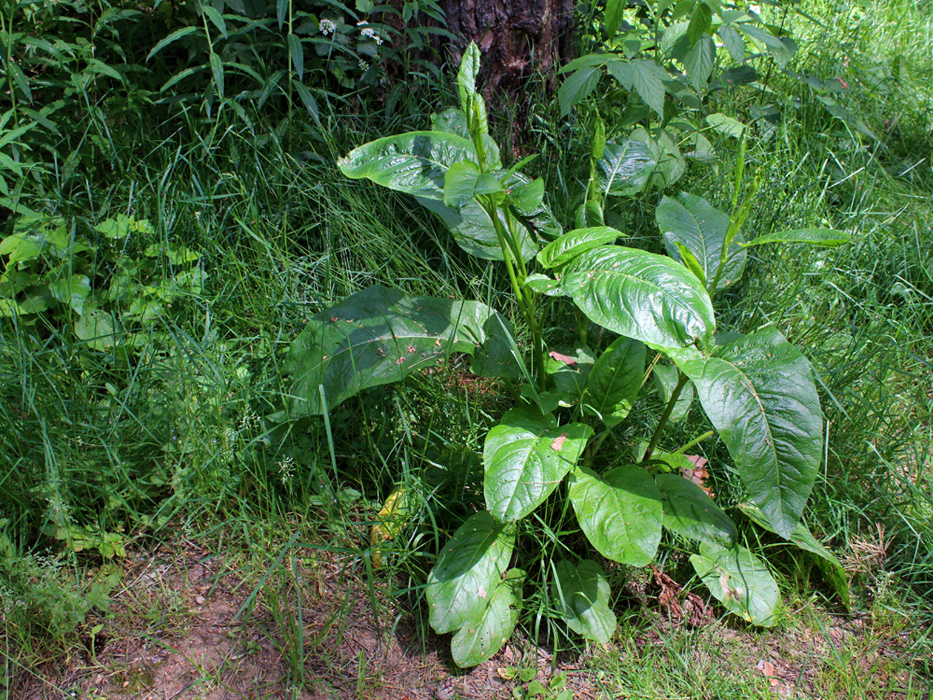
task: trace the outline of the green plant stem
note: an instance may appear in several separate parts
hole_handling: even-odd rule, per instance
[[[683,454],[689,449],[706,439],[713,436],[716,432],[712,430],[709,430],[698,437],[692,440],[674,452],[674,454]]]
[[[644,455],[641,460],[643,462],[649,460],[658,442],[673,409],[684,387],[688,381],[688,377],[681,372],[679,375],[679,380],[673,391],[666,407],[661,417]]]
[[[484,197],[479,202],[492,221],[503,256],[510,282],[518,304],[532,333],[533,339],[534,364],[538,372],[539,382],[543,389],[544,375],[544,356],[542,335],[535,311],[535,301],[534,296],[530,294],[526,295],[522,283],[527,275],[524,271],[524,266],[522,262],[522,280],[518,278],[512,258],[514,256],[521,262],[521,256],[514,251],[510,243],[514,243],[500,220],[498,216],[498,208],[489,197]]]

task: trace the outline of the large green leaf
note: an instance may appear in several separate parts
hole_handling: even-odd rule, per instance
[[[716,50],[713,40],[708,35],[704,35],[695,42],[683,60],[688,81],[693,88],[699,92],[705,87],[714,67]]]
[[[545,246],[537,255],[537,260],[543,267],[548,268],[558,267],[584,252],[613,242],[624,235],[621,231],[607,226],[597,226],[575,229],[564,234],[559,238]]]
[[[491,595],[497,588],[508,568],[514,545],[514,535],[505,531],[506,527],[487,512],[483,511],[472,515],[455,533],[442,550],[437,563],[428,576],[426,588],[430,625],[439,633],[453,632],[468,624],[476,624],[483,616]]]
[[[778,534],[787,539],[796,527],[813,484],[821,458],[822,432],[821,411],[809,361],[775,329],[765,329],[717,347],[711,357],[700,357],[693,353],[674,354],[679,366],[693,381],[703,407],[727,446],[753,503],[760,507],[764,516]]]
[[[655,481],[661,495],[663,510],[663,527],[689,538],[713,544],[734,546],[738,530],[733,522],[700,487],[678,474],[658,474]]]
[[[601,70],[597,67],[584,67],[572,73],[561,85],[558,91],[558,100],[562,117],[567,115],[574,107],[585,99],[595,90],[602,75]]]
[[[575,423],[559,426],[553,416],[543,414],[533,407],[520,407],[507,412],[499,424],[487,433],[483,454],[485,469],[484,490],[487,509],[502,521],[514,521],[528,515],[552,493],[569,470],[573,468],[593,431],[589,425]]]
[[[467,139],[453,134],[434,131],[421,131],[387,137],[365,144],[353,150],[337,164],[344,176],[355,179],[367,178],[385,187],[428,199],[444,200],[445,173],[452,164],[464,161],[476,161],[476,154],[472,143]]]
[[[399,381],[418,369],[429,367],[454,351],[474,354],[474,370],[485,375],[517,374],[518,366],[509,349],[507,324],[497,313],[484,304],[429,297],[408,297],[401,292],[377,285],[350,296],[339,304],[313,317],[292,344],[284,368],[292,378],[291,401],[293,416],[320,414],[324,409],[320,394],[322,386],[328,406],[332,407],[366,388]]]
[[[801,521],[791,534],[790,541],[798,547],[814,555],[814,560],[826,578],[840,597],[847,609],[851,608],[851,602],[848,581],[844,568],[836,556],[816,539],[805,523]],[[740,510],[753,522],[770,532],[776,532],[763,515],[758,507],[748,503],[739,505]]]
[[[83,313],[85,303],[91,291],[91,286],[89,278],[84,275],[72,275],[71,277],[57,280],[48,284],[48,289],[52,296],[58,301],[69,306],[80,314]]]
[[[609,605],[610,587],[603,570],[595,561],[585,560],[576,565],[567,561],[561,561],[555,567],[556,579],[551,584],[551,597],[554,605],[571,630],[589,639],[605,644],[609,642],[617,626],[616,617]]]
[[[643,343],[623,336],[616,339],[602,354],[596,361],[588,376],[582,406],[584,414],[597,415],[609,428],[617,425],[625,419],[634,404],[642,385],[645,369],[646,350]]]
[[[456,243],[466,252],[480,259],[503,260],[501,248],[491,219],[484,209],[473,199],[459,209],[447,206],[441,201],[418,197],[417,201],[436,215],[449,229]],[[528,227],[510,212],[503,213],[500,207],[497,213],[504,226],[509,226],[509,221],[518,235],[523,260],[527,261],[534,257],[538,248]]]
[[[775,614],[780,603],[778,587],[766,565],[752,553],[738,545],[730,549],[713,544],[702,543],[700,547],[700,553],[692,555],[690,559],[695,570],[712,593],[729,611],[756,625],[772,626],[776,623]]]
[[[454,661],[460,667],[474,666],[490,658],[505,644],[512,633],[517,622],[522,600],[522,587],[525,577],[525,572],[519,569],[510,569],[495,585],[485,598],[485,603],[480,613],[466,622],[453,637],[451,641],[451,650]]]
[[[470,133],[465,115],[462,110],[455,108],[450,108],[438,114],[433,114],[431,118],[433,130],[460,136],[466,140],[471,141]],[[481,136],[487,159],[487,167],[494,170],[502,167],[498,145],[489,133],[485,132]],[[454,163],[445,163],[449,167]]]
[[[660,495],[651,476],[641,467],[629,465],[615,468],[601,476],[587,469],[576,469],[570,483],[569,495],[580,526],[590,542],[603,556],[618,562],[635,566],[644,566],[653,559],[660,541],[662,521],[662,507]]]
[[[610,141],[605,144],[602,157],[596,162],[596,173],[603,192],[615,196],[634,196],[643,190],[658,165],[647,144],[626,138],[621,142]]]
[[[494,173],[482,173],[477,165],[471,161],[463,161],[450,166],[445,176],[444,204],[449,207],[459,208],[468,203],[475,197],[503,191],[503,187]]]
[[[684,347],[710,335],[716,329],[711,301],[703,286],[695,276],[672,259],[637,249],[614,246],[605,246],[583,253],[568,263],[563,276],[564,289],[590,320],[616,333],[661,347],[670,348]]]
[[[706,281],[712,282],[720,268],[722,250],[730,221],[729,215],[716,209],[705,199],[682,191],[676,200],[665,196],[656,210],[655,216],[662,233],[668,253],[675,259],[681,260],[682,256],[676,244],[680,243],[692,253],[700,264]],[[722,288],[739,279],[744,269],[747,253],[741,248],[742,240],[738,234],[729,251],[727,261],[718,285]]]

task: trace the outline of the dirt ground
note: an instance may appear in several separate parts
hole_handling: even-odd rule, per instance
[[[367,583],[359,558],[318,549],[300,551],[257,579],[253,569],[249,586],[235,564],[191,541],[130,554],[122,562],[122,583],[111,595],[110,615],[81,639],[83,646],[68,662],[18,675],[10,697],[19,700],[58,698],[173,700],[281,699],[300,700],[367,698],[409,700],[532,697],[526,692],[531,679],[545,685],[558,676],[575,699],[616,698],[594,670],[589,654],[633,655],[633,649],[662,648],[678,624],[692,624],[659,604],[677,591],[640,591],[648,623],[630,646],[554,655],[523,640],[519,634],[493,659],[465,672],[456,670],[447,654],[448,639],[421,631],[414,614]],[[729,627],[729,621],[705,616],[697,633],[709,643],[695,643],[696,663],[721,663],[710,655],[727,645],[751,675],[759,674],[776,698],[810,697],[820,658],[832,659],[835,649],[851,649],[864,631],[865,617],[830,616],[831,625],[819,635],[805,629],[784,630],[780,637]],[[876,673],[886,655],[897,655],[900,641],[896,635],[850,662],[864,665],[864,673]]]

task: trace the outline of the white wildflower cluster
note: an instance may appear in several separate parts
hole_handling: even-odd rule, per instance
[[[319,29],[322,34],[326,36],[336,32],[337,27],[335,22],[331,20],[326,18],[322,18],[319,22]]]
[[[360,21],[356,25],[362,27],[361,32],[362,37],[371,39],[378,45],[382,45],[384,39],[378,34],[377,34],[373,28],[368,26],[368,22],[364,21]]]
[[[277,464],[281,479],[283,485],[287,485],[288,481],[292,479],[294,475],[294,458],[291,456],[286,456]]]

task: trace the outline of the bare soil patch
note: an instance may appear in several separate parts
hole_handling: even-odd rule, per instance
[[[642,619],[648,621],[621,646],[555,655],[530,643],[519,634],[492,660],[465,672],[454,668],[447,652],[447,639],[425,631],[403,600],[388,598],[380,584],[369,585],[359,557],[319,549],[300,551],[273,571],[247,577],[238,572],[234,558],[227,559],[189,540],[147,552],[135,551],[122,561],[124,575],[121,587],[113,593],[109,616],[89,623],[104,625],[97,634],[83,636],[84,647],[58,666],[49,665],[17,677],[11,697],[23,700],[69,697],[95,699],[195,700],[274,699],[302,700],[363,698],[403,700],[510,698],[532,680],[546,686],[557,677],[574,698],[616,698],[619,679],[608,678],[600,660],[612,655],[614,664],[637,664],[651,652],[663,653],[677,635],[692,635],[692,659],[698,668],[733,668],[776,698],[823,697],[827,674],[838,665],[857,664],[857,673],[868,676],[907,674],[901,662],[909,634],[903,630],[880,636],[867,616],[820,615],[826,629],[799,626],[775,632],[733,627],[731,621],[682,614],[698,601],[668,584],[644,600]],[[906,697],[896,693],[877,697]]]

